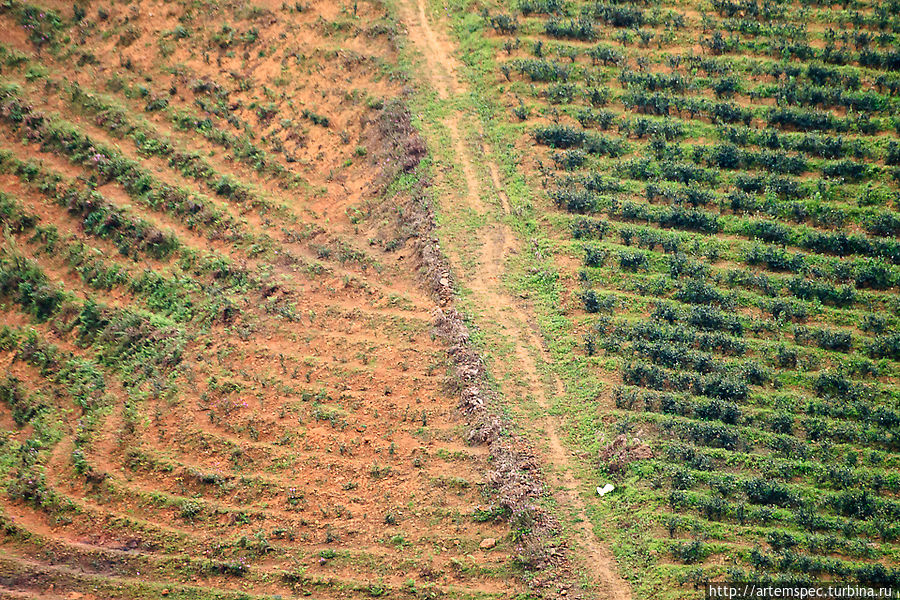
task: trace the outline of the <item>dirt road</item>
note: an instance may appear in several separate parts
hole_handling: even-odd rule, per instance
[[[628,600],[631,596],[629,585],[619,576],[616,564],[608,548],[596,538],[586,514],[586,507],[576,479],[572,474],[574,459],[561,440],[562,424],[560,418],[549,414],[553,396],[565,393],[562,382],[551,373],[551,381],[542,381],[538,366],[551,360],[525,308],[503,289],[502,277],[506,260],[510,253],[519,251],[520,242],[502,219],[510,210],[497,163],[491,159],[491,151],[482,140],[474,144],[461,135],[462,124],[481,132],[470,116],[451,108],[443,121],[452,143],[455,165],[463,174],[465,189],[452,198],[444,198],[441,203],[441,212],[466,209],[484,215],[488,223],[478,231],[479,265],[466,277],[457,257],[449,256],[462,283],[472,292],[486,322],[494,323],[505,338],[504,342],[514,349],[518,374],[544,413],[537,427],[545,435],[547,443],[540,453],[547,475],[559,506],[572,518],[569,523],[575,563],[582,562],[593,580],[596,597],[613,600]],[[464,97],[469,91],[458,76],[460,66],[454,55],[455,48],[443,32],[440,23],[430,23],[425,0],[401,0],[401,16],[407,26],[410,39],[424,59],[424,75],[441,100],[448,101]],[[520,394],[519,390],[500,390],[509,399]],[[489,177],[480,179],[477,166],[485,166]]]

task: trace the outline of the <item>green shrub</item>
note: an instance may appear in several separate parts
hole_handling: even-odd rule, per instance
[[[688,543],[680,543],[672,546],[672,556],[686,564],[694,564],[703,561],[711,552],[707,545],[698,539]]]
[[[29,259],[15,256],[0,258],[0,296],[5,296],[22,306],[25,311],[31,313],[38,321],[45,321],[57,313],[67,298],[65,294],[50,282],[37,263]]]
[[[0,384],[0,401],[8,405],[12,412],[13,419],[17,426],[22,427],[29,423],[42,411],[46,408],[43,404],[39,403],[35,397],[28,394],[21,381],[14,377],[9,375]]]

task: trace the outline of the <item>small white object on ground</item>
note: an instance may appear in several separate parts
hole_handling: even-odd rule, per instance
[[[614,490],[616,488],[611,484],[607,484],[602,487],[602,488],[598,486],[596,489],[598,495],[603,496],[610,492]]]

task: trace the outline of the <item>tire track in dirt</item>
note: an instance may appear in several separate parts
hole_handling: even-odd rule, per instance
[[[535,354],[542,364],[549,364],[551,359],[537,331],[529,322],[528,316],[502,288],[502,278],[506,257],[520,250],[514,232],[500,219],[510,213],[508,197],[505,193],[497,164],[491,160],[488,145],[481,140],[478,149],[480,155],[477,159],[460,134],[460,111],[453,108],[443,122],[449,134],[457,163],[465,176],[467,193],[457,198],[459,204],[484,214],[486,208],[481,196],[485,191],[475,173],[475,164],[487,166],[492,188],[486,191],[498,197],[502,211],[501,215],[488,216],[488,224],[478,232],[481,249],[480,265],[465,282],[479,300],[489,320],[499,325],[510,341],[528,389],[544,413],[537,426],[546,436],[548,444],[544,462],[554,468],[548,470],[556,500],[575,517],[572,525],[576,546],[586,564],[598,598],[613,600],[630,600],[631,594],[629,586],[620,576],[612,553],[596,537],[586,513],[586,505],[579,492],[579,483],[571,472],[574,465],[570,453],[560,439],[561,418],[549,414],[552,404],[552,394],[561,395],[565,393],[563,382],[551,372],[551,386],[542,383]],[[466,86],[456,78],[457,69],[453,45],[437,33],[429,22],[426,12],[426,0],[402,0],[400,6],[410,39],[418,48],[426,63],[428,79],[441,100],[451,100],[467,93]]]

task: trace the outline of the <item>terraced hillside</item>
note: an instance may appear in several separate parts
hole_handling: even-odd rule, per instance
[[[447,281],[428,291],[419,273],[432,226],[416,169],[426,149],[400,99],[408,83],[397,65],[398,23],[379,2],[235,2],[25,3],[13,0],[0,5],[0,211],[4,235],[0,257],[0,521],[0,597],[111,598],[387,597],[510,598],[521,590],[519,572],[509,560],[509,532],[485,497],[486,448],[470,445],[454,391],[445,386],[448,361],[443,341],[432,332],[433,310],[447,299]]]
[[[565,389],[549,408],[565,422],[570,449],[581,455],[580,489],[597,535],[609,542],[636,598],[702,597],[698,584],[708,580],[850,581],[889,586],[900,582],[900,391],[900,296],[900,139],[900,8],[895,2],[651,1],[522,0],[506,2],[432,3],[432,19],[446,13],[478,100],[476,105],[508,193],[503,220],[516,230],[526,250],[510,258],[510,289],[529,299],[548,350],[542,365],[562,379]],[[600,499],[593,488],[606,480],[618,486],[613,494]],[[523,403],[523,416],[541,411]]]
[[[0,480],[0,596],[46,598],[680,598],[701,597],[706,580],[837,581],[900,587],[900,22],[897,0],[638,0],[387,0],[335,2],[6,2],[0,3]]]

